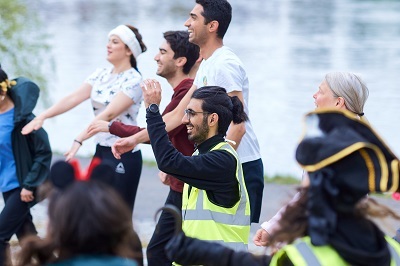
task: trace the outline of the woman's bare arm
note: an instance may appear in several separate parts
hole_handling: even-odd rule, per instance
[[[63,98],[62,99],[39,115],[29,123],[22,129],[22,135],[26,135],[30,133],[35,130],[37,130],[42,127],[45,119],[59,115],[68,111],[77,106],[77,105],[90,98],[90,95],[92,87],[89,83],[83,83],[78,89]]]
[[[129,108],[134,103],[132,99],[122,92],[118,92],[111,102],[107,105],[106,109],[99,114],[92,120],[91,124],[96,121],[101,120],[109,121],[116,117]],[[72,144],[71,148],[68,152],[64,154],[67,161],[73,158],[83,142],[87,139],[91,137],[95,134],[93,131],[89,132],[87,127],[76,137]]]

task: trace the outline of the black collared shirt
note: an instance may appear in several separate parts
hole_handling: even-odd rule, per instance
[[[226,207],[232,207],[240,200],[239,184],[236,178],[236,159],[233,155],[226,151],[220,150],[210,151],[214,146],[224,140],[223,135],[216,135],[198,145],[199,155],[195,156],[185,156],[175,149],[169,140],[165,128],[165,124],[160,114],[156,113],[147,112],[147,128],[153,150],[159,169],[164,172],[172,175],[182,181],[192,186],[206,191],[210,201],[219,206]]]

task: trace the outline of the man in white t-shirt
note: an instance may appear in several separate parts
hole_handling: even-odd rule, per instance
[[[244,105],[246,113],[249,115],[248,108],[249,86],[247,75],[242,63],[232,50],[223,45],[223,38],[229,26],[232,15],[232,8],[228,1],[224,0],[196,0],[196,4],[190,14],[189,18],[185,23],[189,33],[189,41],[196,44],[200,47],[200,54],[203,60],[196,75],[195,81],[192,87],[176,109],[163,117],[168,131],[173,129],[181,124],[181,120],[186,107],[194,90],[204,86],[219,86],[225,88],[230,96],[238,96]],[[249,195],[251,211],[251,222],[259,222],[264,183],[263,172],[263,164],[261,158],[259,145],[256,137],[253,131],[250,121],[244,124],[238,125],[231,125],[227,133],[226,139],[230,140],[230,144],[237,150],[243,169],[247,190]],[[118,140],[113,147],[113,153],[117,158],[124,152],[140,143],[148,141],[148,134],[145,130],[128,138]],[[147,89],[160,90],[160,83],[156,80],[145,80],[144,83]]]

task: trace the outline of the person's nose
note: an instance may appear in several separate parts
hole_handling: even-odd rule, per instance
[[[158,62],[160,57],[159,53],[157,53],[154,58],[155,61]]]
[[[190,25],[190,18],[186,20],[184,24],[185,27],[189,27]]]
[[[316,99],[317,97],[317,93],[319,92],[317,92],[313,94],[313,98]]]
[[[184,114],[181,120],[181,123],[185,125],[189,124],[190,121],[187,115],[188,114]]]

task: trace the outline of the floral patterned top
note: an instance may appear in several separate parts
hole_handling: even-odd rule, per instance
[[[131,68],[123,72],[116,74],[112,74],[112,68],[99,68],[84,81],[92,86],[91,98],[94,114],[97,115],[102,112],[113,99],[117,93],[121,91],[133,100],[133,105],[132,105],[113,120],[129,125],[137,125],[137,117],[143,97],[142,96],[142,91],[140,87],[140,83],[142,80],[140,73],[133,68]],[[95,140],[98,145],[111,147],[119,137],[118,137],[107,132],[101,132],[95,135]]]

